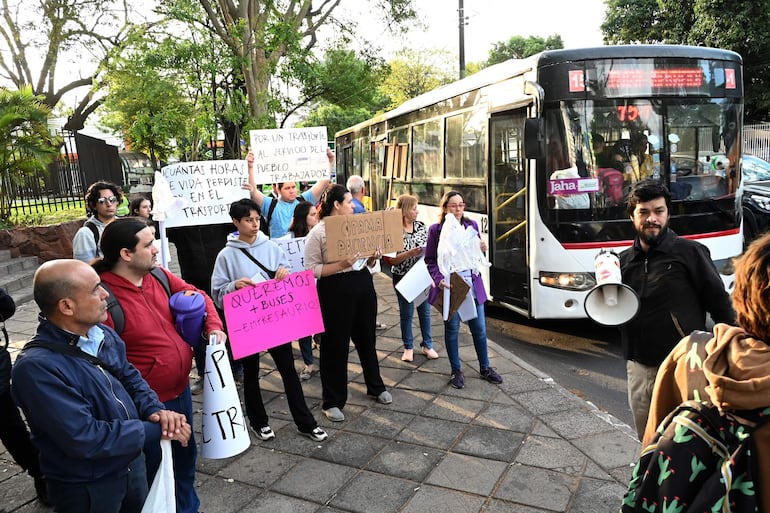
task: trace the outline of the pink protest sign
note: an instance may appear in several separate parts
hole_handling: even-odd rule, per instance
[[[291,274],[282,281],[272,280],[237,290],[224,296],[223,300],[229,338],[234,359],[239,359],[302,337],[324,332],[324,328],[313,273],[310,269],[299,273]]]

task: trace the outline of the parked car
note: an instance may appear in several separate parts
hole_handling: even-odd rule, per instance
[[[741,162],[742,180],[743,180],[741,202],[742,206],[744,243],[746,245],[770,227],[770,163],[753,155],[744,155]]]

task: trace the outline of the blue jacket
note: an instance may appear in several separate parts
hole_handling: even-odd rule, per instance
[[[60,481],[76,483],[86,483],[108,476],[116,477],[126,472],[128,464],[140,455],[145,443],[160,439],[160,424],[141,420],[164,407],[136,369],[126,359],[125,346],[115,331],[105,325],[98,325],[106,333],[97,357],[111,367],[120,378],[80,357],[57,353],[45,348],[36,347],[22,350],[15,363],[12,375],[12,396],[23,411],[29,423],[33,442],[39,450],[41,470],[46,477]],[[65,344],[77,342],[78,336],[57,327],[42,318],[34,338],[44,343]]]

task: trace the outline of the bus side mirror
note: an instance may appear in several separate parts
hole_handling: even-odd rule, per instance
[[[529,118],[525,120],[524,129],[524,151],[526,159],[535,159],[544,158],[545,154],[545,140],[544,135],[545,133],[543,120],[538,118]]]

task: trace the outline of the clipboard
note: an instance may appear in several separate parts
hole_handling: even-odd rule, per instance
[[[450,287],[449,310],[447,319],[451,318],[458,310],[468,294],[470,287],[460,275],[456,273],[451,273],[450,278]],[[443,315],[443,310],[444,294],[439,293],[433,306]]]

